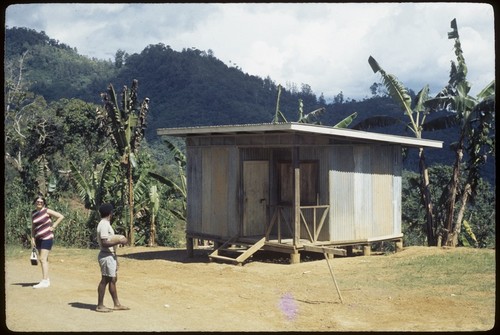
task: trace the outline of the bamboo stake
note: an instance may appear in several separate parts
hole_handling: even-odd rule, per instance
[[[331,275],[335,286],[342,304],[343,304],[343,299],[341,295],[341,293],[338,286],[334,275],[333,270],[328,259],[328,257],[327,253],[323,251],[324,256],[329,268],[330,272]]]

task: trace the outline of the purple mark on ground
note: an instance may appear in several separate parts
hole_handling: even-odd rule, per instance
[[[288,320],[293,320],[296,316],[298,309],[297,305],[291,293],[285,293],[281,298],[279,304],[280,310],[284,313]]]

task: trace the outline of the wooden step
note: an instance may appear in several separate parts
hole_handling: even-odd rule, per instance
[[[237,257],[237,260],[242,263],[260,249],[265,243],[265,237],[262,238],[262,239],[258,241],[254,244],[247,250]]]
[[[253,244],[250,244],[243,242],[238,241],[237,238],[233,237],[222,245],[222,246],[212,252],[209,256],[210,260],[214,259],[224,261],[228,261],[235,264],[240,264],[240,265],[250,257],[262,247],[265,243],[265,237]],[[249,248],[245,250],[240,248],[236,249],[232,249],[229,247],[227,247],[231,245],[249,246]],[[239,253],[239,256],[235,258],[230,257],[227,255],[221,255],[221,252],[231,253]]]
[[[228,261],[235,264],[236,264],[240,263],[234,258],[218,255],[211,255],[213,254],[209,255],[210,259],[215,259],[223,261]]]
[[[231,245],[231,243],[235,241],[238,237],[238,235],[236,235],[232,237],[224,243],[217,249],[216,249],[208,256],[216,256],[219,254],[219,250],[224,250],[226,247]]]

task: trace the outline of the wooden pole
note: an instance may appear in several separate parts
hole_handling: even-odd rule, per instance
[[[323,251],[324,256],[329,268],[330,272],[331,275],[335,286],[342,304],[343,304],[343,299],[342,297],[338,286],[334,275],[333,270],[330,264],[327,253]]]
[[[293,245],[298,246],[300,242],[300,182],[300,175],[299,152],[299,147],[293,147],[292,152],[292,166],[294,173],[293,185],[294,187],[294,198],[293,202],[294,212],[294,236]]]

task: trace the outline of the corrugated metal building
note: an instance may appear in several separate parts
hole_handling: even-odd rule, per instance
[[[402,146],[440,148],[443,142],[300,123],[269,124],[196,127],[157,129],[158,135],[184,137],[186,142],[188,195],[186,236],[189,254],[193,252],[193,239],[213,240],[219,250],[236,245],[252,245],[243,256],[239,256],[233,263],[240,263],[256,250],[263,249],[290,253],[292,263],[300,260],[300,250],[341,253],[338,248],[366,245],[376,241],[395,241],[401,243],[403,235],[401,230]],[[212,258],[232,260],[215,250]]]

